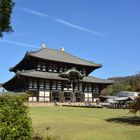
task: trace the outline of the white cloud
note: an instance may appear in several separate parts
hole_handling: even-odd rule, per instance
[[[2,39],[1,42],[2,42],[15,45],[27,47],[34,48],[40,48],[38,46],[24,43],[20,42],[12,41],[4,39]]]
[[[77,25],[64,20],[59,18],[54,17],[47,15],[47,14],[32,10],[25,8],[21,8],[26,12],[27,12],[36,16],[45,17],[43,18],[48,18],[54,21],[62,24],[66,26],[70,26],[69,27],[77,29],[83,31],[91,33],[99,36],[103,36],[104,35],[100,33],[90,29]]]
[[[34,15],[44,17],[50,18],[51,17],[46,14],[36,11],[25,8],[22,8],[23,10]]]

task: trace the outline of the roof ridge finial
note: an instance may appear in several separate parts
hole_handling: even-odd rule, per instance
[[[44,42],[42,45],[42,48],[47,48],[46,44]]]
[[[64,52],[64,48],[63,46],[59,49],[63,52]]]

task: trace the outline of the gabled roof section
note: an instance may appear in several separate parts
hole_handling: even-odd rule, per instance
[[[58,75],[62,77],[71,79],[72,78],[82,79],[83,77],[83,75],[77,70],[75,69],[77,68],[72,68]]]
[[[102,66],[101,64],[97,64],[91,61],[88,61],[75,56],[68,53],[64,51],[57,50],[48,48],[43,48],[35,52],[29,52],[28,55],[39,58],[47,60],[55,61],[59,62],[63,62],[68,63],[80,65],[87,66],[97,67],[98,68]]]

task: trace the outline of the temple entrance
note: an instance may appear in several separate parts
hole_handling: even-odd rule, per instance
[[[71,92],[64,92],[64,101],[67,102],[71,101]]]
[[[60,97],[59,98],[60,92],[58,91],[52,91],[52,101],[60,102],[59,101],[61,100],[59,99]]]
[[[76,102],[81,102],[81,93],[80,92],[76,92],[75,94]]]

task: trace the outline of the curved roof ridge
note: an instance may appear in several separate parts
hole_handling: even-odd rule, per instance
[[[27,51],[28,54],[31,54],[36,53],[44,49],[48,49],[46,48],[41,48],[38,50],[34,51],[30,50],[32,51]]]

